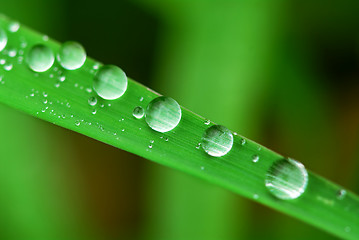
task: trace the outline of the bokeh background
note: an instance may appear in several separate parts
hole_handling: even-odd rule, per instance
[[[181,105],[285,155],[300,160],[311,170],[342,185],[355,192],[359,192],[359,68],[359,1],[338,1],[274,0],[268,1],[236,0],[179,0],[175,1],[159,0],[103,0],[99,1],[81,0],[0,0],[1,12],[59,41],[74,40],[82,43],[90,56],[105,63],[116,64],[125,70],[127,75],[165,95],[174,97]],[[38,240],[71,239],[188,240],[277,239],[337,239],[328,234],[299,221],[203,181],[146,160],[0,105],[0,239]]]

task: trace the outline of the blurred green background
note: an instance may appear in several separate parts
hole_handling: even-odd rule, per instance
[[[183,106],[283,154],[302,161],[309,169],[346,187],[355,192],[359,192],[359,113],[359,1],[319,1],[194,0],[190,1],[138,0],[134,1],[126,0],[79,1],[69,0],[0,0],[0,12],[59,41],[74,40],[82,43],[90,56],[105,63],[116,64],[126,71],[127,75],[165,95],[173,97]],[[136,156],[0,105],[0,239],[109,239],[164,240],[297,239],[337,239],[326,233],[206,182],[140,158]]]

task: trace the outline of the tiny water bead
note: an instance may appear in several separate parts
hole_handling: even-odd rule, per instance
[[[144,115],[144,109],[142,107],[138,106],[134,108],[133,112],[133,116],[137,119],[141,119]]]
[[[10,23],[9,27],[9,31],[12,32],[17,32],[19,30],[20,26],[19,22],[13,22],[11,23]]]
[[[289,158],[276,161],[269,169],[266,174],[265,185],[270,192],[276,197],[283,200],[296,199],[304,193],[308,183],[308,174],[303,164],[299,162]]]
[[[76,42],[70,41],[63,43],[57,55],[57,58],[62,67],[68,70],[74,70],[79,68],[82,67],[86,60],[86,54],[85,50],[82,45]]]
[[[116,99],[120,97],[124,94],[127,89],[128,82],[126,74],[124,73],[122,69],[116,66],[112,65],[103,65],[98,71],[95,76],[93,86],[94,89],[99,96],[107,100],[112,100]]]
[[[152,100],[148,105],[146,110],[145,117],[147,124],[154,130],[160,132],[166,132],[170,131],[176,127],[179,123],[181,119],[182,114],[180,105],[173,99],[165,96],[161,96]]]
[[[255,163],[259,161],[259,156],[257,155],[255,155],[252,157],[252,161]]]
[[[95,97],[90,97],[88,100],[89,105],[94,106],[97,104],[97,98]]]
[[[54,55],[51,49],[44,45],[40,44],[33,46],[29,51],[26,57],[26,61],[28,65],[33,71],[38,72],[44,72],[51,68],[54,62]]]
[[[2,51],[5,47],[7,44],[7,37],[6,32],[2,29],[0,27],[0,51]]]
[[[340,200],[344,199],[345,196],[347,192],[345,191],[347,190],[341,189],[339,190],[338,190],[337,194],[337,198]]]
[[[202,143],[201,145],[205,152],[210,155],[216,157],[220,157],[226,155],[231,149],[233,145],[233,136],[230,130],[229,131],[226,127],[219,125],[214,125],[206,129],[202,138]]]

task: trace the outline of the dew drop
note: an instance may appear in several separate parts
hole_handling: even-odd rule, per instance
[[[126,74],[124,73],[122,69],[116,66],[112,65],[106,65],[102,66],[96,74],[94,78],[93,88],[99,96],[107,100],[112,100],[116,99],[120,97],[124,94],[127,89],[128,82]]]
[[[51,68],[54,62],[54,55],[51,49],[44,45],[40,44],[33,46],[29,51],[27,55],[26,60],[28,65],[33,71],[38,72],[44,72]]]
[[[253,162],[255,163],[259,161],[259,156],[258,155],[254,155],[252,159]]]
[[[13,66],[10,62],[9,64],[4,65],[4,70],[8,71],[12,70]]]
[[[154,130],[160,132],[166,132],[170,131],[176,127],[179,123],[181,119],[182,114],[180,105],[173,99],[168,97],[161,96],[154,99],[149,103],[147,107],[145,116],[147,124]]]
[[[226,127],[219,125],[213,125],[205,130],[205,131],[202,138],[202,143],[201,145],[205,152],[212,156],[216,157],[220,157],[226,155],[231,149],[233,145],[233,136],[230,130],[229,131]]]
[[[209,125],[210,124],[210,120],[206,120],[204,123],[205,125]]]
[[[96,108],[95,110],[94,108],[92,111],[92,114],[96,114],[97,112]]]
[[[141,119],[144,115],[144,109],[142,107],[138,106],[134,108],[133,112],[133,116],[137,119]]]
[[[7,44],[7,39],[8,41],[7,37],[6,32],[2,29],[0,27],[0,52],[5,48]]]
[[[276,197],[280,199],[286,200],[291,199],[295,199],[302,195],[306,188],[308,181],[308,174],[303,164],[299,162],[289,158],[288,159],[284,159],[274,162],[267,172],[266,174],[265,185],[270,192]]]
[[[19,22],[13,22],[11,23],[10,23],[9,27],[9,31],[12,32],[17,32],[19,30],[20,26]]]
[[[11,57],[15,57],[17,53],[18,52],[14,49],[10,49],[8,53],[8,56]]]
[[[68,41],[68,42],[63,43],[57,55],[57,58],[60,63],[62,67],[68,70],[74,70],[79,68],[82,67],[86,59],[86,54],[85,50],[82,45],[76,42],[72,41]]]
[[[347,192],[345,191],[347,190],[341,189],[339,190],[338,190],[337,194],[337,198],[340,200],[344,199],[344,197],[345,197]]]
[[[91,96],[88,100],[89,105],[94,106],[97,104],[97,98],[92,96],[92,98]]]
[[[245,139],[241,139],[241,144],[242,146],[246,144],[246,140]]]
[[[65,76],[59,76],[58,79],[60,82],[64,82],[66,78]]]

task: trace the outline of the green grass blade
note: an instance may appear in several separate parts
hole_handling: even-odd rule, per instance
[[[182,121],[175,129],[167,133],[156,132],[149,128],[144,119],[138,120],[132,116],[132,110],[137,106],[144,107],[159,94],[130,79],[128,88],[124,96],[114,101],[106,101],[100,98],[96,106],[97,114],[92,114],[94,107],[88,104],[88,99],[96,94],[92,90],[95,60],[88,59],[83,67],[74,71],[61,70],[66,78],[65,82],[60,82],[55,68],[61,69],[60,65],[56,62],[52,68],[47,72],[36,74],[26,66],[25,61],[18,63],[18,56],[12,57],[7,56],[5,51],[1,51],[1,58],[12,64],[12,69],[8,71],[2,66],[0,70],[1,81],[0,88],[0,102],[44,120],[80,133],[156,162],[185,172],[209,181],[231,190],[246,197],[288,214],[343,238],[352,239],[359,239],[359,198],[349,190],[343,199],[337,199],[337,191],[343,188],[309,172],[309,183],[305,193],[299,198],[295,200],[280,200],[272,196],[267,190],[264,183],[266,173],[273,163],[284,157],[246,138],[246,144],[241,144],[242,137],[235,134],[233,149],[226,155],[219,158],[210,157],[201,150],[196,148],[204,131],[209,127],[205,123],[205,119],[182,107]],[[6,50],[11,48],[20,49],[20,41],[26,40],[27,45],[24,49],[25,58],[30,47],[38,43],[43,43],[57,53],[60,46],[57,42],[44,39],[42,35],[22,26],[16,33],[7,32],[9,40]],[[7,18],[0,17],[0,27],[8,30],[10,22]],[[253,163],[252,159],[255,154],[261,158],[257,163]]]

